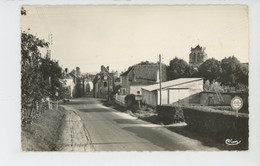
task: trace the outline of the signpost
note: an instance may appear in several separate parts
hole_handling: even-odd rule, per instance
[[[140,101],[142,100],[142,96],[140,95],[135,95],[135,100],[139,101],[138,102],[138,105],[140,109]]]
[[[236,117],[238,117],[238,112],[242,107],[243,105],[243,101],[241,97],[237,96],[235,96],[231,101],[231,105],[232,109],[236,111]]]
[[[231,106],[234,111],[235,109],[236,114],[235,121],[233,122],[234,132],[236,136],[238,133],[238,111],[242,108],[243,104],[243,101],[241,97],[237,96],[235,96],[231,101]],[[226,142],[224,142],[228,145],[237,145],[242,141],[240,140],[241,141],[235,140],[233,142],[233,139],[226,139]]]

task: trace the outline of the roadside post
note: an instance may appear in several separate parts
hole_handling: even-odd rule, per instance
[[[135,95],[135,100],[139,101],[138,102],[138,105],[140,109],[140,101],[142,100],[142,96],[140,94],[136,94],[138,95]]]
[[[238,116],[238,111],[242,108],[243,104],[243,101],[241,97],[237,96],[235,96],[231,101],[231,106],[234,111],[235,109],[236,115],[236,119]]]
[[[242,108],[243,104],[243,101],[241,97],[237,96],[235,96],[231,101],[231,106],[234,111],[235,109],[235,121],[233,122],[233,126],[235,131],[233,131],[237,134],[235,135],[238,135],[238,111]]]
[[[59,94],[56,90],[55,96],[56,94],[57,99],[56,104],[56,110],[58,110],[58,98]]]

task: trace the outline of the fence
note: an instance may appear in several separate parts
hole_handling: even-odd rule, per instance
[[[52,101],[48,100],[40,103],[36,102],[34,102],[31,104],[24,104],[22,105],[21,114],[21,118],[22,124],[30,124],[42,114],[45,110],[50,109],[58,109],[58,101]]]
[[[219,99],[216,93],[212,92],[201,92],[200,95],[200,104],[203,105],[215,106],[216,105],[225,105],[229,106],[231,101],[233,97],[238,96],[239,96],[243,99],[244,105],[248,105],[248,94],[244,93],[220,93],[223,99],[223,101],[219,100]]]

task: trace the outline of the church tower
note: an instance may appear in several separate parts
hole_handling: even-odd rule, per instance
[[[191,47],[191,53],[189,55],[189,64],[193,65],[193,66],[197,67],[205,61],[207,60],[207,55],[205,51],[206,47],[202,47],[198,45],[194,48]]]

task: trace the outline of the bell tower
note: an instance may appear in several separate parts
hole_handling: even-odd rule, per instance
[[[193,66],[197,67],[205,61],[207,60],[207,55],[205,51],[206,49],[206,47],[202,47],[199,45],[198,45],[194,48],[191,47],[191,53],[189,55],[189,64],[193,65]]]

